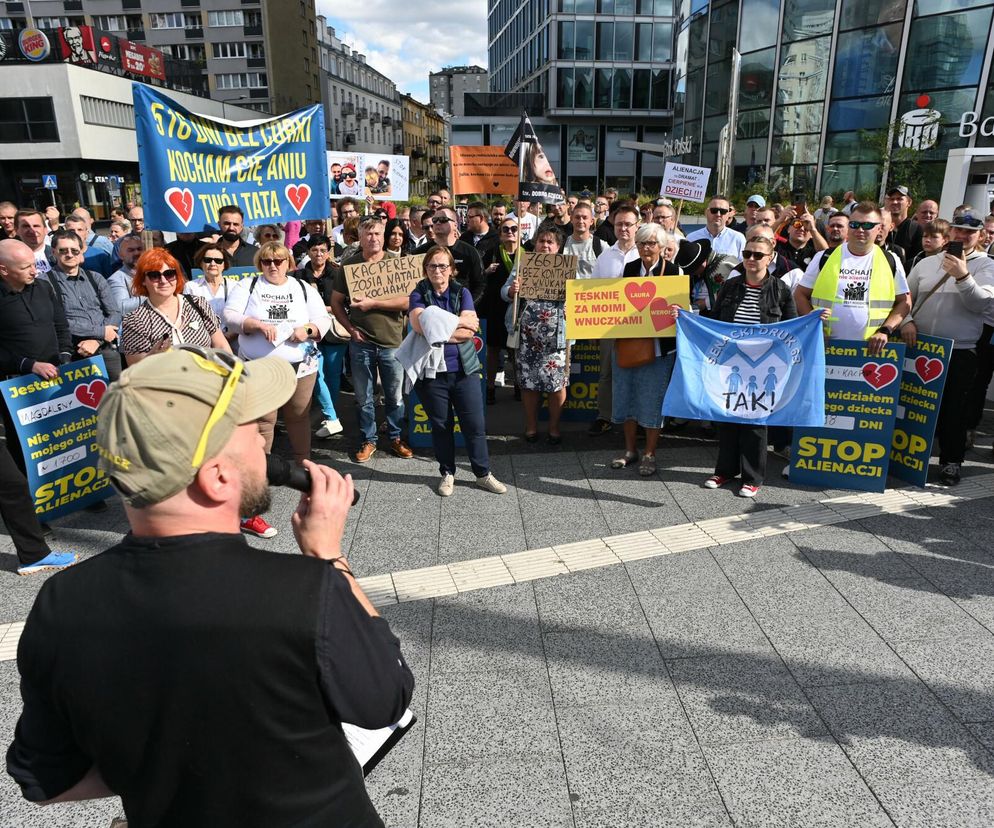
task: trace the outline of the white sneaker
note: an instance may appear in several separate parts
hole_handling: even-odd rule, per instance
[[[503,387],[505,384],[505,371],[501,371],[495,374],[495,386],[499,387]]]
[[[447,497],[452,495],[454,490],[454,476],[450,474],[445,474],[442,477],[437,489],[439,495],[443,497]]]
[[[490,473],[484,477],[477,477],[476,482],[477,486],[492,493],[501,494],[505,493],[507,490],[506,486],[496,479],[492,473]]]
[[[319,438],[326,438],[343,432],[343,427],[339,419],[325,419],[315,435]]]

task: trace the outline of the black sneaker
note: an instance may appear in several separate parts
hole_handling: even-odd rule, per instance
[[[587,432],[589,436],[598,436],[609,433],[613,430],[612,423],[605,419],[601,418],[597,418],[591,425]]]
[[[949,486],[953,486],[959,483],[961,478],[960,469],[960,464],[956,463],[948,463],[943,465],[940,470],[940,478],[941,482]]]

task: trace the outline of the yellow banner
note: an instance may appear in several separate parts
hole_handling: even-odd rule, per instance
[[[675,318],[672,311],[674,307],[688,309],[690,305],[688,276],[569,280],[566,284],[566,338],[579,340],[591,339],[675,336]]]

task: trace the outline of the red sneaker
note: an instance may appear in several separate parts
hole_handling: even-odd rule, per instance
[[[721,476],[716,474],[711,476],[704,482],[703,487],[710,489],[716,489],[722,486],[730,480],[731,478]]]
[[[274,537],[278,534],[278,530],[272,526],[259,515],[255,515],[241,520],[241,531],[266,539]]]

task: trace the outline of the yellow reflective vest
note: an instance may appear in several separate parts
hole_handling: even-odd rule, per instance
[[[870,280],[868,302],[868,317],[863,338],[868,339],[884,324],[893,307],[896,298],[894,268],[889,262],[886,254],[878,245],[874,245],[873,263]],[[812,291],[811,302],[813,308],[821,310],[829,309],[832,315],[824,325],[826,335],[832,337],[832,325],[838,320],[834,307],[838,302],[838,286],[844,245],[840,245],[828,255],[822,258],[821,268]]]

